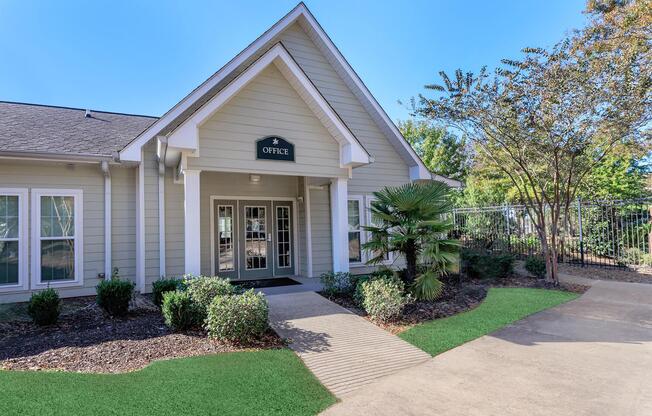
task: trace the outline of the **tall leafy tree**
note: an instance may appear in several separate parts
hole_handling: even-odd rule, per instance
[[[410,120],[397,123],[401,132],[430,170],[440,175],[459,180],[464,180],[468,172],[473,157],[465,137],[459,138],[445,129],[423,120]]]
[[[649,5],[649,0],[635,1],[613,1],[607,11],[596,10],[591,26],[564,40],[551,49],[525,48],[522,60],[503,60],[503,66],[490,73],[484,68],[477,74],[458,70],[452,78],[441,72],[442,84],[425,86],[440,93],[436,98],[420,97],[418,114],[432,120],[442,121],[459,130],[471,139],[494,168],[502,171],[509,178],[529,212],[539,236],[545,258],[548,279],[557,283],[557,255],[560,250],[560,221],[589,173],[618,147],[634,146],[650,139],[649,124],[652,119],[652,77],[650,71],[650,27],[630,32],[626,17],[630,16],[647,23],[652,7],[639,7],[641,3]],[[613,36],[627,36],[626,47],[620,46]]]

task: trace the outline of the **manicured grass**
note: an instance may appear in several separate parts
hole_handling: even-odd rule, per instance
[[[313,415],[337,401],[313,376],[294,353],[286,349],[264,351],[229,353],[157,362],[140,371],[126,374],[107,375],[60,372],[18,372],[0,371],[0,415],[157,415]]]
[[[482,304],[470,311],[442,319],[435,320],[418,325],[400,334],[401,338],[434,356],[448,350],[486,334],[490,333],[529,315],[577,298],[577,294],[553,290],[520,288],[491,288]]]

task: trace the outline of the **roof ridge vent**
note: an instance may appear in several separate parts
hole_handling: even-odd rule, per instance
[[[91,111],[90,109],[86,109],[85,112],[85,117],[88,118],[92,117]]]

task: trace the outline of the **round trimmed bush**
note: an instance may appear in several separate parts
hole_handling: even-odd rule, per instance
[[[181,281],[176,279],[162,279],[152,283],[153,303],[160,307],[162,304],[163,298],[163,294],[167,292],[176,291],[180,287]]]
[[[188,329],[201,323],[200,311],[198,306],[193,300],[188,292],[178,291],[169,291],[162,294],[162,312],[166,325],[177,331]]]
[[[538,256],[528,256],[525,261],[525,269],[530,273],[536,277],[540,279],[544,278],[546,275],[546,265],[545,261],[542,257]]]
[[[183,282],[183,286],[190,295],[193,300],[202,310],[206,312],[213,299],[218,296],[231,295],[235,294],[239,292],[239,288],[231,284],[228,279],[224,278],[216,277],[199,276],[185,275]]]
[[[404,306],[408,303],[409,299],[404,293],[404,286],[402,282],[396,279],[379,278],[366,281],[361,284],[362,305],[366,312],[372,319],[384,322],[390,321],[400,315]]]
[[[134,287],[134,283],[129,281],[112,278],[114,279],[101,281],[96,287],[96,303],[111,316],[119,317],[124,316],[128,313],[129,303],[133,297]]]
[[[216,296],[209,306],[206,324],[209,337],[224,341],[240,343],[247,343],[263,335],[268,326],[268,304],[263,294],[250,289],[239,295]]]
[[[34,323],[41,326],[55,324],[57,321],[60,314],[60,299],[58,293],[51,287],[40,292],[32,294],[28,307],[28,313]]]
[[[320,275],[320,280],[323,286],[323,291],[326,295],[331,296],[341,294],[347,294],[353,292],[355,288],[353,280],[348,272],[328,272]]]

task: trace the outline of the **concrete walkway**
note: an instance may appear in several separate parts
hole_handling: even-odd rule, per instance
[[[300,291],[300,287],[294,287],[293,293],[273,294],[267,291],[270,310],[270,321],[272,326],[280,336],[291,340],[290,347],[297,353],[307,366],[328,389],[339,398],[343,398],[352,392],[382,377],[429,360],[429,355],[336,304],[311,291]]]
[[[579,299],[532,316],[503,329],[442,354],[424,363],[383,378],[346,397],[343,401],[326,410],[324,415],[482,415],[569,415],[609,415],[652,416],[652,285],[589,280],[581,282],[592,284],[592,288]]]

